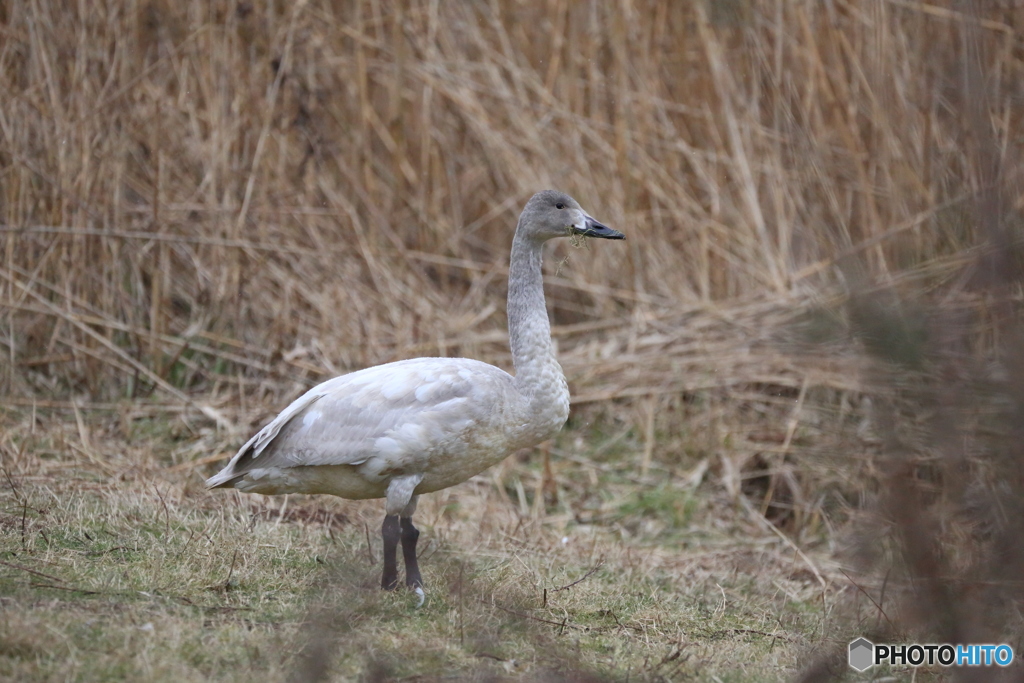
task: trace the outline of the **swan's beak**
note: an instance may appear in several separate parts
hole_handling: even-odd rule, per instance
[[[582,226],[578,225],[572,225],[572,234],[588,237],[592,237],[608,239],[624,239],[625,235],[598,222],[588,215],[584,215]]]

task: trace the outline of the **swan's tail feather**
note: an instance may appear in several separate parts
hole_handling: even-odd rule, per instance
[[[220,488],[233,488],[238,481],[244,477],[244,473],[240,474],[233,471],[229,472],[225,471],[221,472],[207,479],[205,483],[207,489]]]

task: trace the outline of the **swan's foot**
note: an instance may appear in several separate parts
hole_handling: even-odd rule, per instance
[[[418,586],[414,586],[413,590],[418,597],[418,600],[415,606],[417,609],[423,606],[425,602],[425,593],[422,587]]]

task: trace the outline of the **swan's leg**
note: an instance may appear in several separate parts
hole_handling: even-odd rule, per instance
[[[414,495],[414,490],[423,478],[422,474],[395,476],[389,483],[385,494],[386,504],[386,514],[382,529],[384,552],[384,565],[382,577],[382,589],[392,590],[398,585],[397,568],[397,545],[401,539],[406,565],[407,585],[416,588],[420,587],[421,581],[415,555],[415,548],[418,531],[412,526],[411,517],[415,510],[418,496]]]
[[[416,554],[416,546],[419,532],[413,525],[411,517],[402,517],[400,521],[401,525],[401,541],[405,563],[406,575],[406,585],[411,588],[422,587],[422,581],[417,559]]]
[[[402,535],[399,522],[399,514],[387,514],[382,525],[383,555],[384,564],[381,585],[382,589],[389,590],[395,589],[398,584],[397,555],[397,548],[399,540]],[[403,540],[403,551],[404,549],[404,538]]]
[[[412,519],[418,500],[418,496],[413,496],[408,504],[401,514],[400,518],[401,540],[406,572],[406,585],[411,588],[422,587],[422,580],[417,561],[416,548],[419,532],[413,525]]]

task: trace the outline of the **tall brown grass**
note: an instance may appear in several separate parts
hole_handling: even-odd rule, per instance
[[[10,404],[58,406],[75,397],[98,405],[125,397],[195,407],[228,425],[326,375],[412,355],[467,355],[508,365],[503,308],[505,265],[516,213],[531,192],[551,185],[570,191],[595,215],[629,235],[622,252],[597,246],[584,255],[559,246],[548,273],[549,307],[576,401],[627,411],[647,433],[679,434],[682,413],[712,436],[704,454],[721,454],[724,429],[739,456],[721,455],[721,480],[733,494],[756,492],[801,528],[820,510],[807,475],[821,459],[791,464],[807,403],[821,402],[837,423],[866,404],[903,406],[866,441],[816,422],[814,448],[858,456],[857,487],[898,481],[872,458],[899,451],[915,482],[924,446],[896,448],[889,437],[957,388],[953,435],[976,434],[977,424],[959,412],[978,388],[969,382],[928,384],[929,398],[901,393],[908,371],[934,378],[943,367],[981,373],[1011,353],[1021,289],[1018,271],[1024,7],[1012,3],[880,0],[790,3],[782,0],[444,3],[433,0],[274,3],[143,0],[69,4],[39,0],[0,7],[0,313],[0,392]],[[970,471],[1006,472],[1014,448],[1004,441],[966,454]],[[719,406],[696,416],[688,395],[719,390],[735,419],[723,428]],[[1020,401],[1012,382],[982,397],[996,407]],[[906,547],[912,579],[939,561]],[[778,428],[768,435],[743,416],[752,404]],[[886,502],[884,518],[907,530],[919,524]],[[766,459],[764,488],[745,470],[755,454]],[[777,341],[819,339],[796,354]],[[927,431],[926,443],[946,442],[938,431]]]
[[[980,237],[963,200],[982,189],[985,170],[964,153],[968,102],[962,87],[965,60],[978,62],[985,116],[1008,169],[1016,153],[1016,10],[993,10],[978,18],[951,7],[904,2],[826,3],[741,2],[713,3],[445,3],[182,3],[153,1],[82,4],[15,2],[4,11],[0,76],[3,80],[3,185],[5,395],[83,394],[94,399],[147,393],[161,378],[186,391],[261,376],[342,370],[414,354],[469,354],[503,360],[503,270],[515,214],[531,191],[553,185],[575,193],[594,214],[629,233],[625,255],[600,248],[573,258],[551,278],[552,316],[561,327],[618,317],[626,328],[690,306],[739,300],[793,301],[838,282],[835,257],[855,254],[880,281],[911,277],[948,281]],[[977,25],[974,49],[963,45],[967,25]],[[564,335],[593,334],[585,325],[561,331]]]

